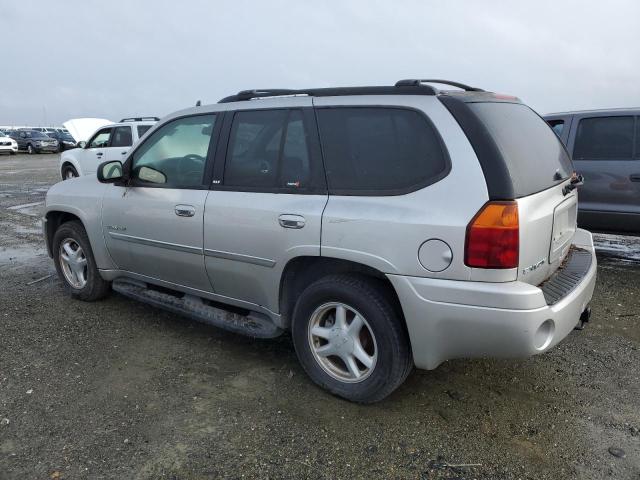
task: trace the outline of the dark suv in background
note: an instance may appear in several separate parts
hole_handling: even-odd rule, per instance
[[[583,228],[599,231],[640,234],[640,108],[634,109],[591,110],[548,114],[544,118],[564,143],[572,156],[576,171],[585,177],[585,184],[581,187],[578,209],[578,223]]]
[[[77,143],[73,137],[68,133],[56,131],[57,132],[47,132],[46,135],[57,140],[59,145],[58,151],[62,152],[62,151],[75,148],[77,147]]]
[[[10,132],[10,136],[18,143],[18,150],[25,150],[30,154],[45,152],[57,152],[59,147],[58,140],[52,138],[41,132],[33,130],[26,129],[24,130],[15,130]]]

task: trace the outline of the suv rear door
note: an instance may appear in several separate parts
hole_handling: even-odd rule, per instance
[[[314,117],[309,98],[294,98],[286,100],[287,108],[273,108],[249,109],[256,104],[264,105],[271,101],[247,102],[237,107],[244,109],[226,113],[222,138],[227,139],[216,158],[212,189],[207,199],[204,217],[204,251],[206,268],[216,294],[265,307],[274,312],[279,312],[278,294],[282,272],[290,259],[297,256],[320,256],[321,216],[327,200]],[[275,105],[282,105],[283,99],[275,101]]]
[[[580,192],[580,225],[584,224],[587,228],[618,231],[640,231],[640,122],[637,116],[623,112],[612,112],[604,114],[581,114],[576,116],[568,144],[573,153],[573,160],[577,171],[585,177],[585,183]]]

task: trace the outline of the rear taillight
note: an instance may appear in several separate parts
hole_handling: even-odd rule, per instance
[[[465,263],[468,267],[501,269],[517,268],[519,260],[519,220],[517,203],[513,201],[489,202],[480,210],[468,225],[466,234],[465,257]]]

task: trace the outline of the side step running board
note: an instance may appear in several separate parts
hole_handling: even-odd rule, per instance
[[[185,316],[194,320],[209,324],[229,331],[257,338],[273,338],[282,334],[283,330],[278,327],[265,315],[258,314],[253,312],[246,316],[209,305],[199,297],[186,294],[181,297],[148,288],[144,283],[126,279],[118,279],[113,281],[112,288],[119,293],[126,296],[157,307]]]

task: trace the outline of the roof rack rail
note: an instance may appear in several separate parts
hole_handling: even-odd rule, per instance
[[[439,79],[405,79],[398,81],[395,85],[396,87],[405,86],[416,86],[421,85],[425,83],[433,83],[453,86],[464,90],[469,91],[484,92],[485,90],[457,82]]]
[[[119,123],[129,122],[148,121],[157,121],[161,120],[157,117],[153,116],[148,116],[150,117],[135,117],[125,118],[121,119]]]
[[[228,96],[218,101],[218,103],[225,103],[250,100],[260,98],[286,96],[312,96],[316,97],[358,95],[437,95],[437,90],[431,86],[414,83],[409,85],[383,86],[339,87],[331,88],[295,89],[266,89],[244,90],[235,95]]]

